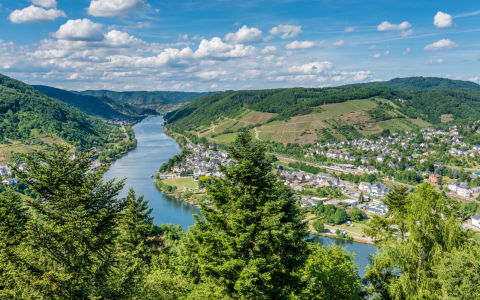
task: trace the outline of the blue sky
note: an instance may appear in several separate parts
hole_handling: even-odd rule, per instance
[[[255,0],[184,1],[122,0],[0,0],[0,73],[33,84],[43,84],[67,89],[158,90],[196,91],[237,89],[256,89],[303,86],[308,87],[321,87],[413,76],[435,76],[480,82],[480,1],[410,1],[353,1],[341,0],[309,1],[279,0],[275,1]]]

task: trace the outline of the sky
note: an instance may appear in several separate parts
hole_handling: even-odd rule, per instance
[[[322,87],[414,76],[432,76],[480,82],[480,2],[476,0],[421,0],[383,1],[369,0],[177,0],[173,1],[137,0],[0,0],[0,73],[30,84],[38,84],[73,90],[102,89],[121,91],[137,90],[208,91],[294,87]]]

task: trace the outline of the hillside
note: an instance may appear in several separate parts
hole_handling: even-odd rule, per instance
[[[77,149],[89,149],[93,146],[101,146],[107,143],[111,135],[121,131],[119,126],[111,124],[99,118],[90,117],[79,110],[57,100],[50,98],[24,83],[0,74],[0,161],[4,161],[11,157],[14,153],[29,152],[33,149],[44,149],[53,140],[49,138],[50,133],[73,146],[77,142]]]
[[[189,132],[201,137],[209,138],[217,142],[231,142],[238,130],[249,125],[255,127],[256,139],[286,143],[308,143],[318,140],[341,140],[364,137],[387,130],[399,132],[407,130],[414,130],[427,126],[444,122],[463,123],[480,119],[480,91],[475,89],[458,88],[454,89],[408,90],[393,89],[383,86],[350,86],[317,89],[311,88],[302,88],[228,92],[198,99],[174,112],[167,114],[167,128],[177,132]],[[452,86],[469,86],[468,82],[459,83],[451,81]],[[416,78],[408,78],[402,81],[406,87],[408,82],[414,82]],[[442,86],[448,86],[449,80],[439,78]],[[404,98],[404,102],[395,100]],[[402,82],[397,80],[398,85]]]
[[[146,108],[156,110],[161,113],[165,113],[177,109],[186,103],[203,96],[211,96],[220,92],[186,92],[164,91],[142,91],[122,92],[118,92],[106,90],[87,90],[85,91],[77,91],[73,92],[80,95],[99,96],[104,96],[127,103]]]
[[[461,89],[467,89],[480,90],[480,85],[476,83],[468,81],[457,80],[453,80],[445,78],[431,77],[409,77],[407,78],[396,78],[388,81],[363,83],[354,85],[352,86],[380,86],[387,87],[392,89],[409,90],[421,90],[444,89],[452,90]]]
[[[77,108],[89,115],[99,116],[108,119],[118,116],[140,117],[148,115],[154,115],[158,113],[154,110],[139,107],[111,98],[104,96],[94,97],[96,96],[81,95],[60,89],[39,85],[32,86],[37,90],[46,95],[61,101]]]

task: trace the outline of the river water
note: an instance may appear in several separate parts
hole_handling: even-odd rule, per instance
[[[175,225],[180,225],[186,230],[190,226],[194,224],[193,214],[199,214],[199,209],[174,198],[166,196],[158,191],[150,176],[165,162],[176,154],[180,153],[181,149],[175,141],[164,133],[162,125],[163,121],[162,117],[145,118],[143,121],[133,126],[137,142],[137,147],[113,163],[108,171],[104,176],[105,180],[116,178],[127,178],[125,187],[118,196],[125,197],[130,187],[134,188],[137,195],[145,195],[145,199],[149,201],[149,206],[153,209],[152,216],[156,225],[171,223]],[[355,262],[359,264],[359,274],[363,276],[365,267],[368,263],[368,254],[374,254],[376,250],[375,246],[371,245],[342,240],[337,240],[322,236],[312,236],[316,244],[329,246],[333,243],[342,246],[348,251],[356,254]]]

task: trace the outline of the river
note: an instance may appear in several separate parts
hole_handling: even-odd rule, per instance
[[[118,196],[125,197],[130,187],[134,188],[137,195],[145,195],[145,199],[149,201],[149,206],[153,208],[152,215],[155,224],[159,225],[169,223],[182,226],[185,230],[190,226],[194,224],[193,214],[199,214],[199,209],[174,198],[166,196],[158,191],[150,175],[154,174],[162,164],[175,155],[180,153],[181,149],[175,141],[164,133],[162,125],[163,121],[162,117],[147,118],[133,127],[137,141],[137,147],[121,158],[112,163],[108,171],[104,176],[105,181],[114,178],[127,178],[125,187]],[[354,261],[359,264],[359,274],[363,276],[365,267],[368,263],[367,257],[369,253],[374,254],[376,250],[375,246],[371,245],[342,240],[337,240],[322,236],[316,236],[314,239],[315,243],[328,246],[333,243],[346,248],[350,252],[358,254]]]

